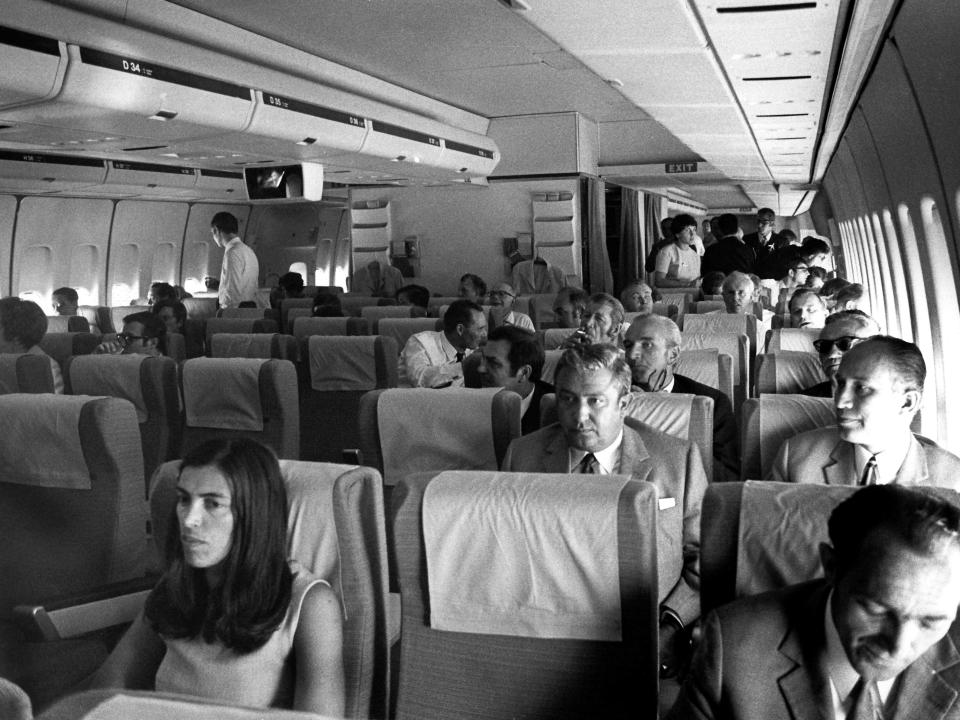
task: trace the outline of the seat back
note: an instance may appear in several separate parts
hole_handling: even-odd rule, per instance
[[[528,296],[528,303],[529,311],[527,314],[530,316],[536,330],[544,330],[557,327],[557,323],[556,316],[554,312],[554,301],[556,297],[556,293],[547,293],[543,294],[536,294]]]
[[[147,549],[143,464],[135,409],[129,401],[116,398],[56,395],[10,394],[0,396],[0,416],[6,420],[0,438],[0,513],[3,547],[0,557],[0,617],[9,618],[14,605],[39,603],[45,600],[80,594],[106,584],[145,576]]]
[[[161,463],[179,456],[183,425],[180,409],[177,366],[171,358],[140,355],[87,355],[70,358],[64,369],[65,393],[76,395],[100,395],[126,399],[134,405],[139,425],[145,478],[149,479],[154,471]]]
[[[359,410],[360,447],[364,463],[379,469],[387,485],[395,485],[402,477],[413,472],[455,469],[495,470],[499,468],[510,442],[520,435],[520,396],[513,392],[497,389],[448,388],[441,390],[414,388],[370,391],[361,398]]]
[[[362,336],[369,335],[369,323],[363,318],[297,317],[293,320],[293,336],[300,342],[313,335],[330,336]]]
[[[378,306],[379,302],[381,298],[358,293],[349,292],[338,295],[343,313],[346,317],[361,317],[361,312],[363,307]]]
[[[229,319],[261,319],[267,317],[265,313],[268,312],[261,308],[249,308],[229,307],[227,308],[220,308],[217,312],[215,317]]]
[[[185,298],[181,301],[186,309],[188,319],[199,321],[203,321],[217,316],[218,304],[218,299],[215,297],[206,297],[196,298]]]
[[[707,478],[713,480],[713,425],[714,403],[712,398],[688,394],[654,392],[656,393],[634,393],[626,411],[626,415],[654,428],[683,440],[695,443],[700,452]]]
[[[428,316],[433,317],[440,317],[440,309],[461,298],[454,296],[435,296],[429,298],[428,302],[427,311]]]
[[[398,376],[397,355],[399,351],[393,339],[379,336],[333,337],[315,335],[308,338],[299,375],[299,388],[301,403],[300,447],[302,460],[341,461],[343,449],[359,448],[358,412],[361,395],[371,390],[396,387]]]
[[[99,326],[100,316],[100,306],[92,305],[80,305],[78,308],[78,316],[84,317],[88,322],[90,328],[89,332],[96,334],[101,334],[104,332]]]
[[[47,332],[90,332],[90,324],[86,317],[81,315],[71,316],[57,316],[47,316]]]
[[[167,333],[166,338],[166,356],[170,358],[177,364],[181,363],[187,359],[187,350],[186,337],[180,333]]]
[[[299,345],[293,336],[276,333],[216,333],[211,337],[209,349],[210,356],[216,358],[236,357],[255,358],[270,358],[283,359],[297,362],[299,358]]]
[[[561,348],[570,336],[578,330],[574,328],[550,328],[542,331],[544,350],[555,350]]]
[[[92,353],[102,339],[97,335],[90,333],[53,333],[47,332],[38,344],[45,353],[56,360],[62,367],[68,358],[73,355],[83,355]]]
[[[791,394],[764,394],[745,402],[741,420],[741,478],[745,480],[767,478],[778,450],[785,440],[807,430],[831,425],[836,421],[832,398],[822,398]]]
[[[825,381],[826,377],[823,373],[818,356],[808,352],[788,351],[781,351],[757,355],[755,389],[757,394],[772,393],[799,393],[807,388]]]
[[[280,460],[288,501],[288,557],[297,560],[310,572],[329,581],[343,602],[344,616],[343,652],[346,696],[345,718],[386,718],[389,690],[389,673],[386,623],[388,599],[386,543],[382,483],[379,473],[371,468],[335,464]],[[155,543],[162,558],[168,532],[175,527],[176,486],[180,460],[163,464],[153,479],[150,497],[151,517]]]
[[[683,292],[679,291],[671,291],[662,293],[660,302],[668,306],[672,306],[676,307],[676,315],[675,320],[680,327],[683,327],[684,318],[690,303],[700,296],[700,289]]]
[[[129,305],[131,306],[98,307],[98,326],[102,334],[122,332],[123,327],[123,318],[129,315],[141,312],[150,312],[153,308],[149,305]]]
[[[695,381],[717,389],[726,394],[732,406],[734,395],[733,362],[731,356],[714,348],[693,349],[682,350],[674,370],[676,374],[682,375]]]
[[[269,446],[282,458],[299,459],[299,407],[296,370],[290,360],[237,358],[195,358],[185,362],[182,367],[182,383],[185,418],[183,445],[184,452],[211,438],[249,437]],[[217,388],[218,392],[211,393],[209,388]]]
[[[361,317],[366,320],[372,329],[373,333],[376,334],[377,323],[382,319],[387,318],[407,318],[414,317],[413,312],[415,308],[411,306],[367,306],[361,308]]]
[[[49,359],[41,355],[27,354],[0,354],[0,394],[21,393],[54,393],[54,380]]]
[[[713,348],[732,357],[732,364],[734,391],[732,402],[735,411],[740,408],[745,398],[749,396],[750,370],[751,366],[750,341],[746,335],[742,334],[715,332],[691,332],[683,331],[681,335],[681,351],[694,349]]]
[[[394,338],[398,347],[398,356],[404,347],[407,341],[412,335],[424,331],[438,331],[442,329],[442,321],[434,318],[384,318],[378,322],[378,336]]]
[[[730,314],[725,312],[717,314],[688,314],[684,319],[682,329],[687,332],[696,333],[732,333],[738,335],[745,335],[750,340],[751,350],[751,355],[756,355],[757,317],[751,314]]]
[[[819,338],[820,329],[783,327],[778,329],[772,329],[767,340],[766,352],[771,353],[785,350],[812,353],[816,353],[813,342]]]
[[[655,717],[657,712],[657,630],[656,491],[650,484],[630,480],[625,476],[604,476],[604,482],[584,487],[579,476],[476,472],[421,473],[407,478],[395,490],[392,529],[402,599],[403,625],[396,718],[400,720],[542,718]],[[535,603],[521,603],[522,619],[511,612],[489,613],[471,603],[456,613],[456,591],[448,603],[446,592],[477,577],[480,583],[496,601],[526,581],[531,592],[543,587],[542,599],[553,605],[582,608],[581,589],[590,588],[594,609],[587,614],[550,613],[551,622],[523,624]],[[498,543],[499,532],[542,541],[557,562],[540,562],[523,540]],[[597,547],[584,564],[590,566],[578,584],[559,568],[585,560],[583,550],[591,542]],[[619,625],[619,636],[595,631],[611,620]],[[462,576],[443,571],[452,564],[465,568]],[[485,597],[469,597],[479,605],[487,605]],[[550,541],[562,532],[565,541]]]
[[[737,598],[783,587],[823,576],[818,544],[828,541],[827,524],[830,514],[837,505],[856,491],[857,487],[750,481],[745,483],[719,483],[708,486],[703,501],[700,566],[702,614]]]
[[[207,354],[211,355],[211,337],[217,333],[278,333],[277,322],[271,319],[220,318],[213,317],[206,320],[205,328],[205,345]]]
[[[678,306],[666,304],[661,302],[657,302],[653,304],[652,314],[661,315],[659,316],[667,317],[675,322],[677,321],[679,315]]]
[[[706,300],[696,301],[692,303],[691,313],[698,314],[703,314],[715,311],[725,311],[725,304],[722,300]]]
[[[279,311],[279,331],[290,334],[292,326],[289,321],[289,314],[292,309],[303,310],[307,310],[307,316],[311,315],[315,300],[313,296],[300,298],[286,298],[281,300]]]

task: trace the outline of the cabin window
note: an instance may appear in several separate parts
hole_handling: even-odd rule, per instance
[[[914,337],[913,326],[907,301],[907,283],[903,266],[899,240],[890,210],[885,208],[882,212],[882,220],[884,228],[893,281],[893,291],[895,295],[895,303],[897,319],[900,330],[899,336],[912,341]],[[893,332],[893,328],[889,328],[889,332]],[[895,289],[901,290],[898,294]]]
[[[55,274],[52,266],[53,256],[52,247],[44,245],[33,245],[24,249],[20,265],[18,288],[18,297],[36,302],[43,308],[45,313],[50,312],[50,298],[49,294],[52,290],[51,279]]]
[[[295,262],[290,264],[289,268],[289,272],[298,273],[304,280],[305,284],[309,284],[310,280],[307,269],[307,266],[305,262]]]
[[[209,275],[209,260],[210,250],[209,243],[205,241],[199,241],[191,244],[185,264],[184,273],[191,273],[184,278],[184,289],[192,294],[207,292],[205,277]],[[219,280],[220,274],[218,270],[215,278]]]
[[[932,336],[937,353],[934,357],[938,392],[939,438],[952,449],[960,448],[960,420],[950,421],[956,414],[952,415],[946,411],[960,401],[960,379],[956,372],[948,372],[946,364],[960,356],[960,313],[956,288],[956,281],[938,206],[932,198],[924,196],[921,200],[921,216],[926,241],[923,247],[930,270],[929,277],[932,281],[924,284],[932,294]]]
[[[911,311],[915,329],[914,339],[929,367],[933,366],[934,352],[930,315],[917,236],[910,211],[906,203],[900,203],[897,209],[899,222],[903,240],[902,248],[906,261],[906,267],[908,295],[912,304]],[[930,377],[928,372],[922,407],[922,430],[925,434],[937,437],[937,397],[941,388],[936,382],[936,377]]]
[[[882,318],[885,314],[885,305],[882,293],[881,281],[879,271],[879,260],[877,256],[877,240],[873,233],[873,229],[867,216],[863,216],[858,221],[864,233],[866,249],[865,255],[868,271],[866,289],[870,305],[868,312],[876,318]]]
[[[140,263],[140,249],[138,245],[128,243],[120,245],[115,251],[116,255],[116,262],[112,263],[115,270],[112,280],[108,304],[113,307],[128,305],[141,296],[140,291],[139,273]]]
[[[875,211],[871,217],[871,223],[876,241],[875,249],[879,263],[879,271],[881,279],[878,295],[882,298],[884,311],[882,318],[885,322],[886,330],[889,334],[900,336],[899,324],[896,312],[894,286],[891,276],[890,265],[887,249],[888,243],[884,236],[883,228],[878,215]],[[881,317],[879,312],[874,315],[879,321]]]
[[[72,247],[67,285],[76,289],[78,294],[78,305],[93,305],[99,303],[99,286],[98,282],[99,250],[94,244],[83,244]]]

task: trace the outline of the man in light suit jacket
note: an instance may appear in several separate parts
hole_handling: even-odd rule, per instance
[[[863,488],[835,508],[829,522],[829,543],[819,545],[826,578],[735,601],[707,615],[692,671],[666,720],[785,720],[866,717],[888,720],[957,720],[960,716],[960,652],[957,647],[959,629],[955,620],[960,595],[960,507],[929,490],[888,485]]]
[[[630,400],[631,372],[622,352],[612,345],[581,345],[563,352],[555,376],[558,423],[512,441],[504,459],[503,471],[521,472],[623,474],[655,484],[659,493],[658,542],[661,662],[666,673],[675,668],[681,631],[699,617],[699,537],[700,509],[707,482],[699,451],[692,445],[630,419],[625,420],[625,410]]]
[[[926,370],[922,355],[914,343],[887,336],[874,336],[859,343],[844,354],[835,377],[837,388],[834,398],[837,426],[802,433],[784,442],[775,458],[769,479],[777,481],[852,485],[882,483],[941,486],[960,490],[960,459],[926,439],[913,435],[910,425],[921,404]]]

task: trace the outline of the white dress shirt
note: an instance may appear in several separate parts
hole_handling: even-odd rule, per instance
[[[401,353],[398,368],[398,387],[423,387],[464,386],[462,364],[456,360],[457,350],[447,339],[443,331],[425,331],[412,335],[407,341]],[[470,351],[464,351],[465,356]]]
[[[242,301],[256,301],[259,278],[259,264],[255,252],[241,241],[239,237],[235,237],[228,242],[225,247],[221,272],[218,300],[220,307],[238,307]]]
[[[593,452],[599,466],[599,474],[615,474],[619,471],[620,457],[620,450],[623,439],[623,428],[614,441],[607,447],[599,451]],[[568,448],[570,473],[576,473],[579,465],[588,452],[570,447]]]

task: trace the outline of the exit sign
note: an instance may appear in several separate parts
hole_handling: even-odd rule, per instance
[[[696,173],[698,169],[697,166],[697,162],[675,162],[673,163],[665,163],[665,172],[668,174],[691,173]]]

